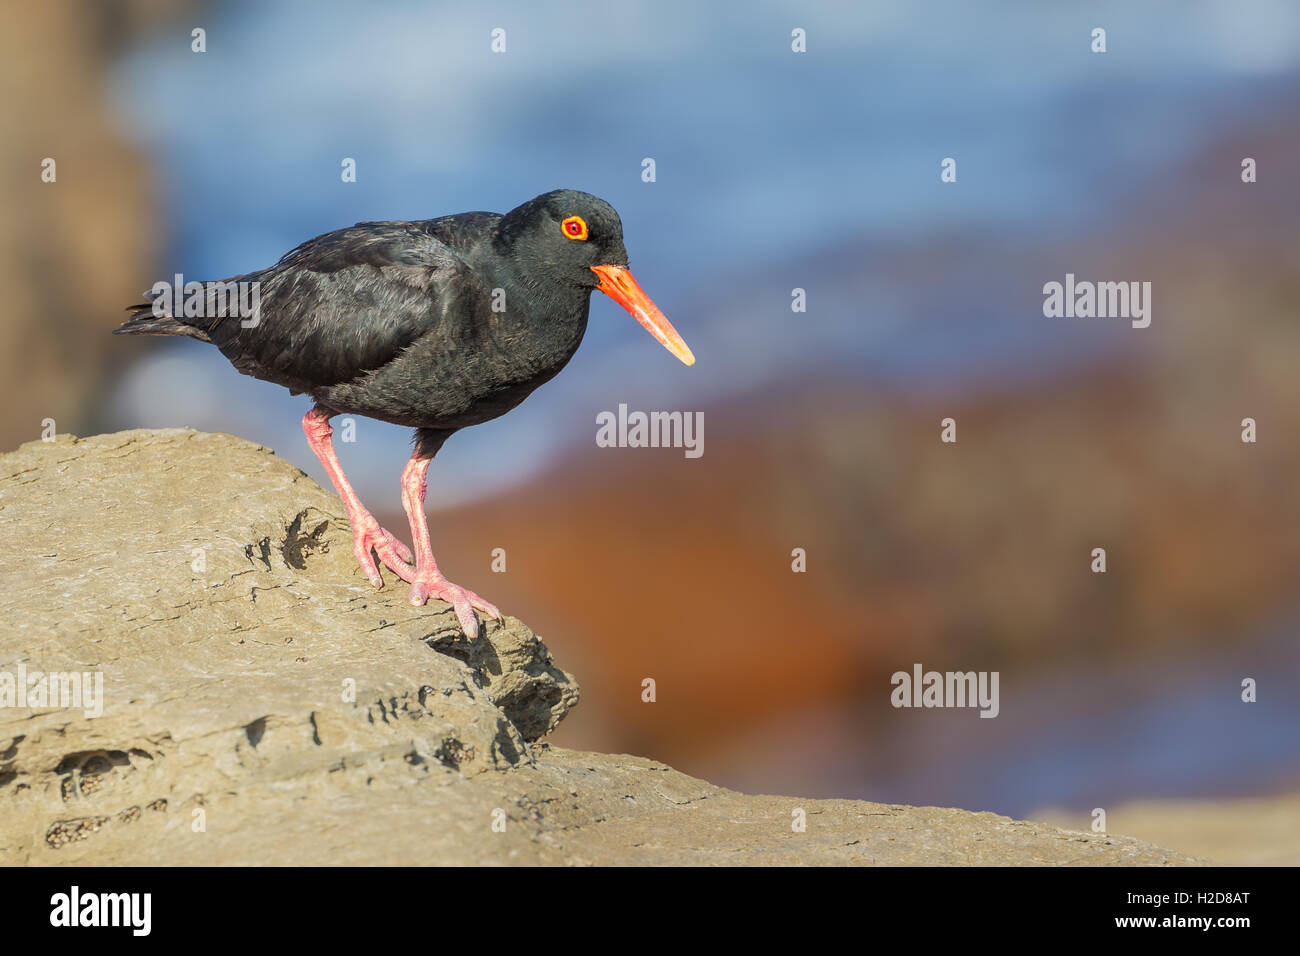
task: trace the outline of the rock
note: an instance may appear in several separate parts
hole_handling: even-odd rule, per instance
[[[1300,791],[1257,797],[1223,797],[1211,799],[1151,799],[1123,803],[1107,808],[1107,827],[1110,832],[1134,836],[1139,839],[1183,847],[1186,852],[1214,860],[1217,865],[1244,867],[1300,867]],[[1043,808],[1035,813],[1035,818],[1064,827],[1074,826],[1090,818],[1087,808],[1076,808],[1073,812],[1058,808]]]
[[[0,459],[0,572],[6,584],[0,598],[0,863],[30,865],[557,863],[1193,863],[1194,859],[1134,840],[1076,833],[967,811],[736,794],[640,758],[574,752],[537,743],[578,701],[578,687],[531,631],[516,619],[485,623],[483,638],[468,642],[445,604],[411,609],[401,585],[373,590],[356,567],[341,502],[266,449],[232,437],[174,428],[30,443]],[[102,695],[61,701],[37,696],[53,674],[87,674],[86,689],[102,679]],[[791,828],[802,809],[807,830]]]

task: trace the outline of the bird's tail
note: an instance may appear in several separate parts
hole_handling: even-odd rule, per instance
[[[212,343],[211,334],[227,319],[238,319],[248,328],[248,320],[256,323],[260,306],[260,280],[262,273],[252,273],[221,280],[187,283],[181,288],[165,287],[161,292],[156,288],[142,294],[147,301],[127,307],[132,314],[113,334],[181,335]]]
[[[184,319],[173,316],[169,299],[165,297],[160,300],[161,293],[153,289],[142,294],[148,301],[128,306],[126,311],[132,313],[119,328],[113,330],[113,334],[180,335],[194,338],[207,342],[211,341],[206,331],[202,328],[187,323]]]

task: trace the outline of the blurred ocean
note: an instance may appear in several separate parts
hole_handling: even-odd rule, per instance
[[[1041,282],[1071,268],[1051,257],[1054,242],[1112,230],[1165,171],[1234,124],[1265,113],[1293,89],[1300,58],[1300,6],[1282,0],[1252,0],[1250,4],[1096,2],[1070,7],[1023,0],[901,2],[866,4],[631,2],[608,8],[591,4],[233,3],[212,6],[203,56],[173,33],[131,53],[119,71],[115,95],[124,124],[149,149],[161,178],[168,251],[140,289],[163,277],[220,278],[267,265],[305,238],[362,220],[424,218],[471,209],[505,210],[551,187],[578,187],[608,198],[622,214],[634,272],[700,356],[695,368],[680,367],[613,303],[595,295],[588,340],[566,372],[506,418],[455,436],[437,460],[429,487],[431,506],[463,502],[530,476],[567,448],[592,441],[595,413],[624,401],[641,408],[686,408],[808,374],[879,380],[901,388],[966,387],[1049,374],[1113,351],[1115,338],[1041,320]],[[213,348],[172,341],[127,374],[105,408],[105,428],[183,425],[234,432],[262,442],[324,481],[297,427],[308,400],[236,374]],[[340,453],[364,498],[396,499],[396,476],[409,449],[408,430],[361,420],[357,432],[366,454]],[[939,162],[950,155],[959,161],[956,184],[939,183]],[[1090,53],[1090,30],[1107,29],[1109,53]],[[808,54],[790,52],[790,31],[807,30]],[[489,52],[490,30],[506,29],[507,53]],[[357,160],[358,182],[340,182],[343,157]],[[808,312],[789,310],[794,287],[807,289]],[[657,182],[640,180],[645,156],[657,162]],[[1041,257],[1042,267],[1026,271],[1026,251]]]

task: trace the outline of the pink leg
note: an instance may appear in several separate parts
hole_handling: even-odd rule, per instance
[[[418,451],[404,468],[401,480],[403,505],[410,522],[416,559],[415,575],[411,578],[410,601],[415,606],[424,605],[430,597],[441,599],[452,605],[466,637],[473,639],[479,634],[479,627],[474,608],[481,610],[490,617],[500,619],[501,615],[497,608],[470,591],[446,580],[441,574],[434,559],[424,506],[427,482],[427,472],[432,458],[419,456]]]
[[[344,504],[354,539],[354,556],[374,587],[382,587],[383,582],[378,566],[371,554],[372,547],[386,565],[405,581],[411,581],[416,574],[410,565],[414,558],[412,551],[401,541],[380,526],[377,520],[365,509],[347,479],[332,445],[332,428],[329,423],[330,414],[314,407],[303,419],[302,426],[310,446],[321,462]]]

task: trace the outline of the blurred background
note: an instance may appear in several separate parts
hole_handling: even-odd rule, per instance
[[[586,344],[563,374],[506,417],[453,437],[432,466],[430,493],[435,550],[446,573],[532,625],[582,684],[583,702],[554,738],[558,745],[644,754],[735,789],[992,810],[1087,829],[1094,806],[1107,809],[1109,829],[1231,862],[1300,862],[1300,604],[1294,587],[1300,562],[1300,322],[1300,6],[1281,0],[1041,4],[1031,0],[743,3],[294,3],[51,0],[9,8],[0,42],[0,200],[2,448],[36,438],[46,417],[69,433],[184,425],[256,439],[327,484],[298,427],[309,400],[236,374],[215,349],[192,341],[110,337],[126,306],[157,280],[225,277],[266,266],[305,238],[356,222],[508,208],[552,187],[582,188],[620,210],[634,272],[700,357],[683,368],[611,301],[595,296]],[[362,497],[390,528],[404,528],[396,481],[409,450],[409,431],[357,418],[357,441],[338,450]],[[1152,322],[1044,318],[1042,285],[1066,276],[1152,282]],[[890,674],[925,669],[1000,671],[1001,711],[892,709]],[[596,448],[595,416],[618,407],[704,411],[704,450]],[[1107,548],[1108,573],[1090,572],[1092,548]],[[958,421],[957,444],[938,440],[945,417]],[[807,573],[791,573],[791,549],[807,549]],[[939,181],[944,157],[957,159],[957,183]],[[1093,27],[1106,29],[1108,53],[1091,53]],[[1242,158],[1258,162],[1258,183],[1241,182]],[[1244,678],[1258,681],[1258,703],[1240,702]],[[1258,422],[1258,443],[1240,441],[1244,417]],[[43,158],[57,159],[57,183],[41,182]],[[507,573],[491,572],[492,549],[506,549]],[[791,312],[793,288],[807,290],[807,312]],[[807,53],[791,52],[792,29],[806,30]],[[505,29],[506,52],[491,52],[492,29]],[[657,702],[640,699],[645,677],[657,681]],[[357,182],[341,181],[343,159],[356,160]]]

